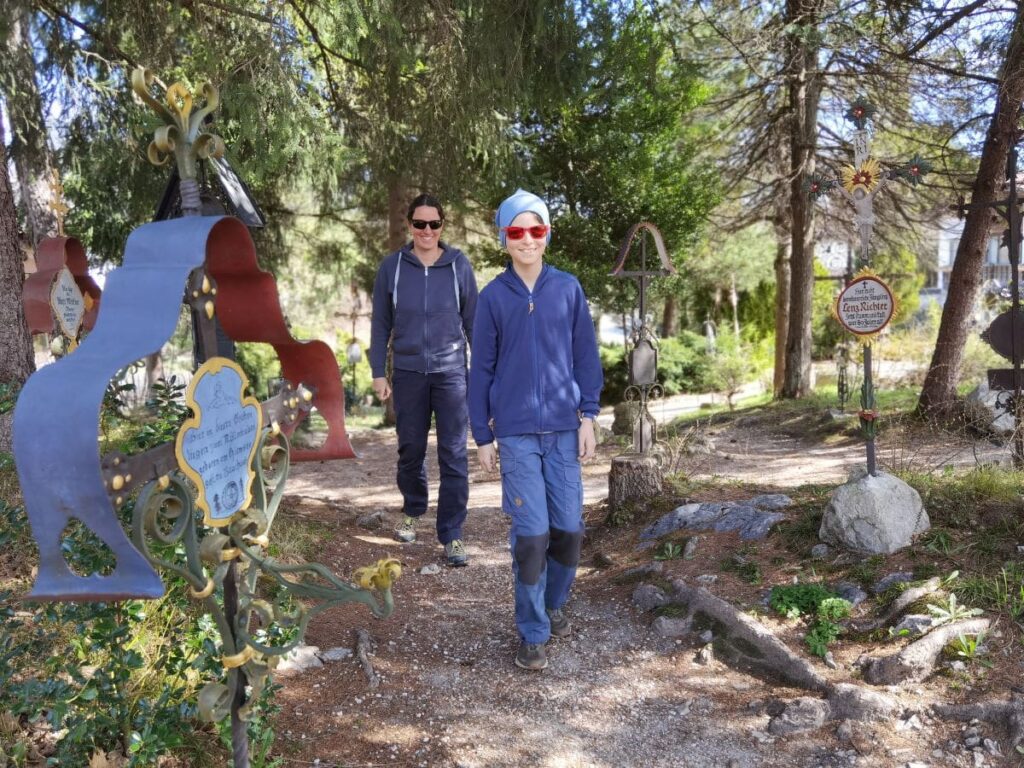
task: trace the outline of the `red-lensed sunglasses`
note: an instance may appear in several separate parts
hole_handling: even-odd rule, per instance
[[[509,240],[519,240],[523,238],[528,231],[533,239],[538,240],[546,238],[552,228],[548,225],[535,225],[530,227],[512,226],[504,227],[501,229]]]

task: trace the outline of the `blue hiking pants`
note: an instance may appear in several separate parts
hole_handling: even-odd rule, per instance
[[[428,488],[425,461],[431,418],[435,418],[440,485],[437,506],[437,536],[442,545],[462,537],[462,527],[467,515],[468,487],[466,369],[461,369],[428,374],[394,369],[392,379],[392,395],[395,409],[398,444],[397,485],[404,498],[403,512],[409,516],[418,518],[428,510]]]
[[[528,643],[544,643],[550,638],[550,622],[546,611],[561,608],[567,601],[576,573],[583,536],[581,468],[578,457],[578,434],[576,430],[522,435],[498,439],[504,511],[511,517],[510,541],[515,579],[515,621],[522,639]]]

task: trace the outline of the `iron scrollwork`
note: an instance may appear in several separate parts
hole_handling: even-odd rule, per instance
[[[253,686],[247,702],[255,702],[281,657],[301,643],[310,620],[323,610],[348,602],[363,602],[377,618],[388,617],[394,609],[391,586],[402,570],[397,560],[386,559],[356,571],[357,585],[341,580],[320,563],[283,564],[266,554],[270,529],[279,508],[290,467],[290,448],[288,438],[275,423],[262,429],[254,464],[253,502],[225,528],[215,529],[203,525],[203,514],[195,503],[196,491],[191,481],[177,469],[144,485],[135,504],[132,525],[132,542],[154,567],[177,574],[188,584],[190,597],[201,601],[219,629],[222,645],[222,663],[227,673],[227,682],[209,682],[199,694],[199,714],[208,721],[219,721],[228,715],[240,685]],[[232,577],[231,563],[237,563],[238,611],[229,611],[224,596],[226,581]],[[270,628],[297,628],[291,640],[281,644],[270,643]],[[276,598],[268,599],[259,593],[260,576],[269,577],[280,589]],[[239,715],[244,721],[249,714],[248,703],[240,708]]]

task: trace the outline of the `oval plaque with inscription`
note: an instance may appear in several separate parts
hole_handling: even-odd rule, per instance
[[[850,332],[859,336],[870,336],[878,333],[888,325],[895,313],[896,303],[892,290],[878,277],[870,273],[855,279],[840,292],[835,305],[835,314],[840,323]]]
[[[255,473],[252,466],[262,426],[262,413],[258,400],[244,394],[248,382],[240,366],[225,358],[213,357],[200,367],[189,385],[185,401],[195,414],[185,422],[178,434],[175,446],[179,467],[198,487],[197,505],[204,511],[204,521],[210,526],[226,526],[236,513],[247,508],[251,502],[251,488]]]
[[[51,289],[51,308],[61,330],[64,335],[73,340],[77,339],[86,311],[85,299],[71,272],[67,267],[62,267],[59,271]]]

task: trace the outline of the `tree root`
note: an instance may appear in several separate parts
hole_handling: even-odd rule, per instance
[[[939,590],[942,582],[939,577],[933,577],[920,586],[905,590],[895,599],[883,616],[873,621],[862,624],[850,625],[855,632],[869,632],[887,625],[900,616],[915,603],[919,600]]]
[[[946,719],[966,722],[975,719],[1006,728],[1014,750],[1024,742],[1024,693],[1012,691],[1007,702],[990,701],[975,704],[957,705],[936,704],[932,708],[935,715]]]
[[[369,632],[360,628],[357,632],[357,638],[355,654],[362,667],[365,674],[368,680],[368,684],[371,689],[377,688],[380,684],[380,680],[371,663],[369,656],[373,649],[373,641]]]
[[[976,635],[986,630],[990,624],[989,619],[969,619],[935,628],[920,639],[908,645],[897,653],[885,657],[870,659],[864,669],[864,679],[869,683],[875,685],[893,685],[909,682],[919,682],[933,673],[939,655],[946,646],[959,635]]]

